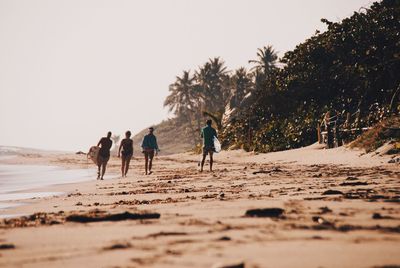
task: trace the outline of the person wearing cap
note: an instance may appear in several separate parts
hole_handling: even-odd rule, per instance
[[[145,175],[152,174],[152,162],[155,154],[157,155],[159,151],[160,151],[158,146],[156,137],[153,133],[155,128],[151,127],[149,128],[149,132],[148,134],[144,136],[141,147],[142,147],[142,153],[144,154],[145,158]]]

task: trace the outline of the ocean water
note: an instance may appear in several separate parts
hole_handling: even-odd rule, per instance
[[[50,192],[42,191],[39,189],[49,186],[70,183],[76,183],[91,180],[95,180],[97,176],[97,170],[93,168],[87,169],[65,169],[60,167],[50,166],[26,165],[16,165],[0,164],[0,217],[5,217],[7,209],[23,204],[23,201],[28,199],[53,196],[63,194],[62,192]]]

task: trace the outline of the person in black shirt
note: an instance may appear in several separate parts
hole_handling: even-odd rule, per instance
[[[103,180],[103,179],[106,169],[107,164],[110,157],[110,150],[112,146],[112,140],[110,139],[112,134],[111,132],[107,132],[107,137],[102,137],[96,146],[100,146],[97,165],[98,165],[98,175],[97,179]],[[100,174],[100,168],[101,170],[101,177]]]
[[[130,130],[125,133],[125,139],[122,140],[118,151],[118,157],[121,157],[122,163],[121,169],[122,177],[126,177],[129,168],[129,164],[133,154],[133,143],[132,139],[130,139],[131,134]]]

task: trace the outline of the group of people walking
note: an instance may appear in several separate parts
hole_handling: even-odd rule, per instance
[[[154,156],[158,154],[160,150],[157,143],[157,139],[154,133],[154,128],[150,126],[148,134],[144,136],[141,146],[145,161],[145,175],[149,175],[152,174],[153,160]],[[207,120],[205,127],[201,129],[201,136],[203,140],[203,152],[200,170],[202,173],[207,154],[210,158],[210,171],[212,171],[213,161],[213,154],[215,150],[214,143],[214,138],[217,138],[217,132],[212,126],[212,120]],[[98,175],[97,179],[103,180],[104,175],[106,171],[107,164],[110,158],[110,153],[113,142],[111,139],[112,132],[108,132],[106,137],[102,137],[96,146],[100,147],[97,160],[98,171]],[[121,158],[121,173],[122,177],[126,177],[129,169],[129,165],[133,154],[133,142],[130,131],[126,131],[124,140],[123,138],[118,149],[118,158]]]

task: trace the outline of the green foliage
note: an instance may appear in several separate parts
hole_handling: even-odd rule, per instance
[[[179,121],[189,125],[192,129],[191,133],[195,146],[199,141],[199,135],[201,126],[205,123],[206,118],[212,118],[220,130],[221,128],[221,122],[225,107],[231,97],[230,78],[226,69],[225,64],[219,57],[211,59],[207,62],[196,71],[194,76],[191,76],[189,71],[184,71],[182,77],[177,77],[175,82],[170,85],[170,95],[165,99],[164,106],[168,106],[171,112],[173,110]]]
[[[353,126],[367,126],[388,116],[390,111],[397,113],[398,104],[391,104],[393,98],[398,103],[400,72],[400,0],[376,2],[366,13],[357,13],[339,23],[333,23],[323,20],[328,26],[328,31],[317,34],[296,47],[293,51],[288,51],[280,61],[286,65],[281,69],[271,71],[268,77],[255,74],[255,83],[257,98],[251,106],[241,110],[241,116],[224,129],[225,146],[231,146],[233,141],[246,149],[266,152],[298,147],[310,144],[316,141],[317,137],[315,129],[320,122],[321,116],[329,110],[338,113],[343,121],[346,113],[354,115],[352,119]],[[247,135],[243,133],[243,129],[247,129]]]
[[[265,152],[281,150],[308,145],[316,141],[317,137],[316,129],[325,113],[329,111],[343,122],[348,116],[351,120],[350,127],[358,127],[369,126],[382,120],[392,114],[398,114],[400,89],[400,0],[383,0],[372,5],[370,9],[362,12],[356,12],[350,17],[338,23],[321,20],[328,25],[328,30],[322,33],[317,33],[297,46],[293,51],[287,51],[280,61],[283,67],[277,68],[278,56],[270,45],[257,50],[257,59],[248,61],[254,66],[249,73],[244,67],[232,72],[228,72],[223,61],[219,58],[211,59],[198,69],[193,77],[187,72],[170,87],[171,94],[164,104],[175,111],[178,120],[192,125],[192,133],[197,133],[206,116],[213,117],[217,124],[224,148],[240,148]]]

